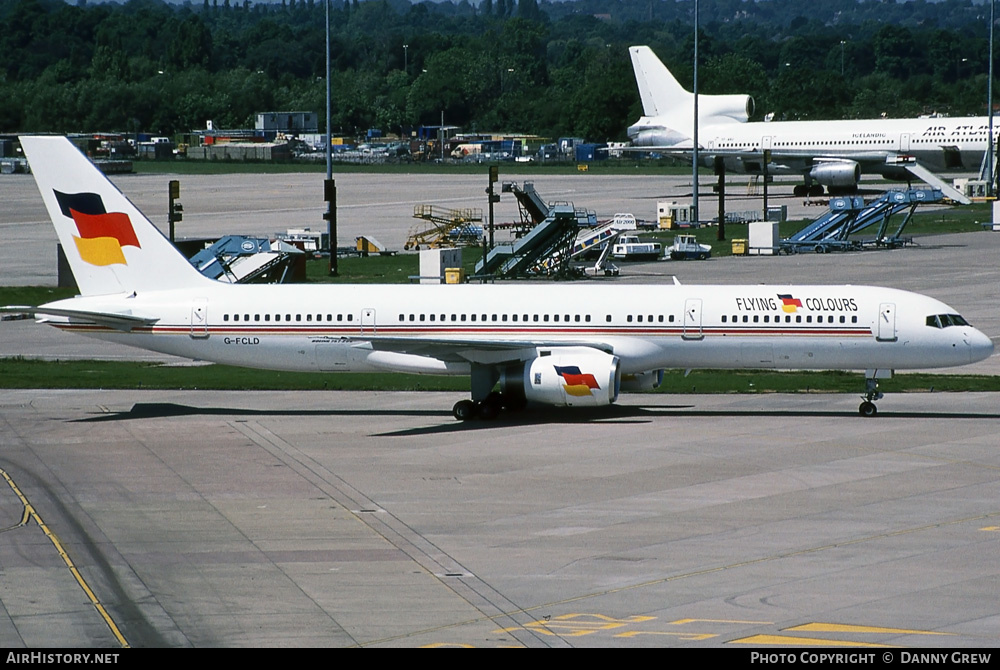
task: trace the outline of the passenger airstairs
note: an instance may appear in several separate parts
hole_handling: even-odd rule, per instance
[[[820,254],[827,251],[859,249],[864,243],[850,237],[875,224],[880,224],[875,238],[868,243],[878,246],[894,247],[903,245],[902,233],[918,205],[939,202],[945,198],[940,189],[909,189],[889,191],[867,205],[860,196],[835,197],[830,200],[830,210],[794,235],[781,241],[778,250],[787,253],[795,253],[801,251],[814,251]],[[886,235],[891,216],[906,209],[910,210],[893,235]]]
[[[940,191],[942,196],[964,205],[971,204],[971,200],[960,191],[949,184],[932,172],[922,166],[914,160],[908,160],[897,164],[905,168],[908,172],[934,189]]]
[[[522,276],[532,274],[557,274],[568,269],[569,251],[575,241],[579,229],[578,212],[570,205],[556,205],[550,208],[548,216],[525,235],[510,244],[499,244],[488,252],[485,262],[481,260],[475,265],[475,274],[481,276],[490,275],[500,277]],[[552,267],[542,266],[544,260],[554,256],[564,260]]]
[[[190,259],[191,264],[208,278],[227,283],[285,283],[291,280],[294,269],[293,265],[295,257],[300,256],[304,253],[295,247],[279,240],[231,235],[222,238],[212,245],[200,251]]]
[[[531,225],[537,225],[546,219],[550,212],[550,205],[544,201],[536,191],[532,182],[525,182],[521,188],[514,182],[504,182],[502,186],[502,192],[510,192],[514,194],[519,206],[523,223]]]
[[[607,243],[620,233],[626,230],[636,230],[636,226],[633,218],[631,226],[625,225],[618,218],[595,228],[585,229],[578,234],[570,252],[571,257],[579,257],[599,250],[603,250]]]

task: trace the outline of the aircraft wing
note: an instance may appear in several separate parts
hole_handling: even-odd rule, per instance
[[[865,167],[866,172],[873,171],[893,179],[904,179],[898,173],[903,170],[928,185],[941,191],[950,199],[962,204],[970,204],[971,200],[935,174],[907,156],[894,151],[866,151],[850,152],[834,155],[817,154],[811,151],[779,150],[770,150],[769,172],[778,174],[789,173],[807,174],[818,166],[840,163],[845,164],[855,163]],[[763,152],[728,149],[699,148],[699,153],[703,158],[720,156],[746,162],[761,162]],[[674,145],[666,146],[652,146],[624,147],[621,151],[640,152],[654,152],[681,156],[691,154],[693,148]]]
[[[44,306],[35,307],[27,306],[6,306],[0,308],[0,313],[23,314],[33,316],[45,320],[44,316],[51,316],[69,318],[75,323],[100,325],[127,332],[136,327],[151,325],[159,321],[159,317],[143,317],[127,313],[51,308]]]
[[[413,337],[385,336],[374,334],[367,335],[363,334],[349,338],[355,341],[370,343],[373,349],[435,358],[444,361],[487,363],[491,364],[524,360],[535,357],[539,347],[586,347],[612,354],[614,349],[610,344],[592,340],[564,340],[530,339],[509,340],[484,338],[442,337],[419,336]]]
[[[883,164],[890,157],[896,156],[897,152],[887,151],[862,151],[832,155],[818,154],[814,151],[779,150],[773,149],[770,152],[772,163],[782,162],[796,165],[794,169],[804,169],[821,162],[851,161],[863,164]],[[737,149],[723,149],[700,146],[698,150],[701,156],[720,156],[759,161],[762,157],[762,152]],[[682,155],[691,153],[694,148],[690,145],[676,145],[623,147],[615,150],[630,152],[651,152]]]

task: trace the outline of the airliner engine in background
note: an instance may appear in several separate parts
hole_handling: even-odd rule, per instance
[[[1,311],[30,313],[59,329],[184,357],[262,369],[319,371],[394,372],[466,375],[471,378],[471,398],[458,401],[452,411],[458,419],[494,418],[502,408],[516,409],[528,404],[591,407],[613,404],[620,391],[655,389],[665,368],[837,369],[867,371],[862,415],[876,414],[877,381],[895,370],[965,365],[990,356],[992,341],[946,305],[930,297],[888,288],[849,286],[741,286],[565,284],[447,285],[237,285],[213,281],[200,274],[140,211],[64,137],[22,137],[21,143],[82,295],[36,307],[4,307]]]
[[[890,179],[910,181],[917,177],[954,198],[957,192],[933,174],[943,171],[978,171],[988,147],[989,117],[748,122],[754,111],[753,99],[747,95],[699,95],[699,154],[710,168],[716,155],[724,157],[727,171],[762,175],[764,150],[770,151],[769,174],[794,174],[803,176],[804,184],[796,186],[795,195],[818,195],[824,185],[834,192],[855,190],[862,173],[876,173]],[[683,88],[648,46],[632,46],[629,50],[643,107],[643,116],[627,130],[634,147],[652,151],[690,154],[693,147],[693,94]],[[994,129],[994,143],[1000,130],[998,125]]]

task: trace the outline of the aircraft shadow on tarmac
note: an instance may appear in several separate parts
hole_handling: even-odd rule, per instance
[[[443,423],[373,434],[380,436],[404,436],[477,430],[508,429],[512,427],[546,424],[580,425],[590,423],[647,423],[661,418],[736,417],[761,418],[792,417],[796,418],[821,417],[841,417],[857,421],[883,421],[889,419],[927,419],[1000,420],[1000,413],[964,412],[903,412],[881,411],[878,418],[864,419],[852,411],[815,409],[791,410],[767,410],[697,409],[693,404],[672,404],[614,405],[586,410],[545,407],[537,407],[518,412],[505,412],[494,420],[455,421],[449,410],[403,409],[331,409],[309,410],[286,409],[270,410],[223,407],[198,407],[174,403],[137,403],[128,410],[72,420],[83,423],[199,416],[215,416],[242,419],[250,417],[352,417],[367,416],[378,417],[405,416],[443,419]]]

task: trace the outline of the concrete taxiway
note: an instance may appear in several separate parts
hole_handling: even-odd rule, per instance
[[[869,420],[856,417],[855,398],[842,395],[629,397],[621,405],[587,415],[565,411],[529,412],[492,422],[457,423],[449,416],[454,394],[0,391],[0,465],[18,490],[1,486],[0,646],[19,646],[477,646],[572,647],[874,645],[921,647],[984,647],[1000,645],[1000,568],[994,558],[1000,538],[1000,453],[996,448],[999,394],[918,394]],[[108,616],[99,612],[35,519],[17,527],[26,501],[53,533]]]
[[[884,399],[877,419],[860,419],[855,395],[631,396],[600,412],[531,411],[490,422],[458,423],[449,410],[460,394],[0,390],[0,529],[0,645],[7,647],[220,646],[516,646],[543,647],[897,645],[916,647],[983,647],[1000,645],[1000,571],[994,559],[1000,537],[1000,459],[996,447],[1000,394],[902,394]],[[941,298],[996,340],[1000,335],[996,295],[1000,235],[975,233],[918,239],[916,246],[889,252],[628,265],[617,282],[750,283],[843,283],[889,285]],[[273,232],[318,218],[319,206],[299,204],[297,177],[184,178],[186,234]],[[0,225],[8,236],[0,251],[0,283],[52,284],[55,266],[31,254],[53,255],[54,237],[29,176],[0,178],[5,204]],[[354,196],[372,204],[345,230],[394,239],[369,228],[384,219],[403,232],[418,201],[474,207],[484,180],[455,183],[435,176],[359,187]],[[683,178],[654,183],[583,175],[549,187],[547,176],[533,180],[547,199],[573,199],[605,216],[684,194]],[[0,322],[0,356],[157,359],[155,355],[63,334],[28,321]],[[164,178],[121,177],[118,185],[144,209],[162,206]],[[998,374],[997,357],[957,371]],[[212,202],[219,219],[195,213]],[[573,196],[578,178],[588,180],[586,193]]]

